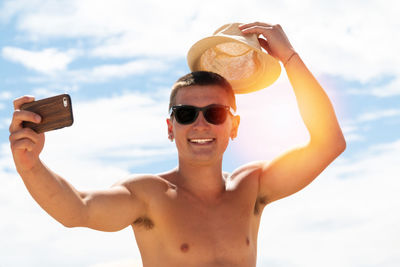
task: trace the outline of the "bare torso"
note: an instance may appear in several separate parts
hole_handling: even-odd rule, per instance
[[[144,267],[174,267],[178,266],[193,267],[207,266],[256,267],[257,235],[262,211],[266,199],[258,196],[258,171],[254,168],[246,168],[234,173],[226,179],[226,190],[218,200],[212,203],[202,201],[184,189],[171,182],[174,181],[174,173],[157,176],[146,176],[125,184],[128,188],[134,185],[138,193],[147,202],[146,211],[142,216],[138,217],[132,225],[141,255]],[[139,185],[141,191],[137,190]]]

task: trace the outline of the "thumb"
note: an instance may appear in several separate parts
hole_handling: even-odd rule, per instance
[[[272,52],[268,43],[265,39],[261,38],[258,38],[258,40],[262,48],[263,47],[268,53],[268,54],[275,57]]]

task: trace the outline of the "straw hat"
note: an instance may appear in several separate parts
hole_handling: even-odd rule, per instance
[[[212,36],[202,39],[194,44],[190,49],[187,55],[187,61],[191,71],[210,71],[218,73],[227,79],[231,84],[236,94],[248,93],[262,89],[270,85],[278,79],[281,69],[279,62],[274,58],[262,50],[256,34],[248,34],[244,35],[239,28],[240,23],[232,23],[223,26],[216,30]]]

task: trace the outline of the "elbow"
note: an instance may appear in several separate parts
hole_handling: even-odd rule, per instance
[[[327,139],[329,140],[328,143],[327,143],[330,148],[330,150],[336,154],[336,156],[338,156],[344,152],[346,148],[346,141],[343,134],[341,130],[339,128],[339,130],[336,134],[329,138]]]
[[[345,151],[346,147],[346,142],[343,136],[340,138],[336,139],[332,142],[330,146],[333,154],[332,154],[335,158],[342,154]]]
[[[343,135],[341,135],[337,141],[336,144],[337,142],[337,147],[339,154],[342,154],[346,149],[347,144],[345,139]]]
[[[342,153],[346,150],[347,144],[344,138],[343,140]]]
[[[311,145],[319,149],[323,149],[325,153],[327,153],[333,157],[335,158],[337,157],[345,151],[347,145],[345,139],[342,134],[341,136],[333,138],[330,138],[321,142],[311,141],[310,142]]]
[[[72,220],[64,220],[60,221],[59,219],[59,221],[64,227],[69,228],[82,227],[83,225],[80,221],[71,219]]]
[[[77,225],[69,222],[61,222],[62,225],[67,228],[72,228],[77,227]]]

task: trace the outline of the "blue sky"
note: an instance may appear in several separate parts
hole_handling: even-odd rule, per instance
[[[12,99],[25,94],[35,95],[38,99],[66,92],[72,96],[75,121],[72,127],[46,134],[46,146],[41,157],[48,165],[79,189],[104,189],[130,173],[159,173],[173,168],[177,165],[175,145],[168,141],[165,121],[170,87],[175,80],[189,71],[186,62],[186,52],[194,42],[208,35],[225,23],[262,21],[281,24],[292,44],[330,96],[347,141],[347,150],[309,186],[300,192],[270,205],[264,211],[258,242],[258,266],[396,266],[400,264],[399,192],[400,188],[400,54],[396,52],[400,46],[398,35],[400,6],[394,1],[316,1],[272,1],[250,0],[243,3],[228,1],[185,1],[184,7],[180,1],[111,1],[77,0],[69,1],[16,0],[0,2],[0,214],[0,266],[140,266],[140,257],[131,228],[115,233],[104,233],[86,229],[66,229],[49,217],[32,199],[15,171],[8,143],[8,128],[12,114]],[[242,118],[238,138],[230,144],[224,158],[224,169],[228,172],[249,161],[274,158],[284,151],[307,141],[307,133],[299,115],[293,93],[284,70],[276,83],[261,91],[237,97],[238,111]]]

